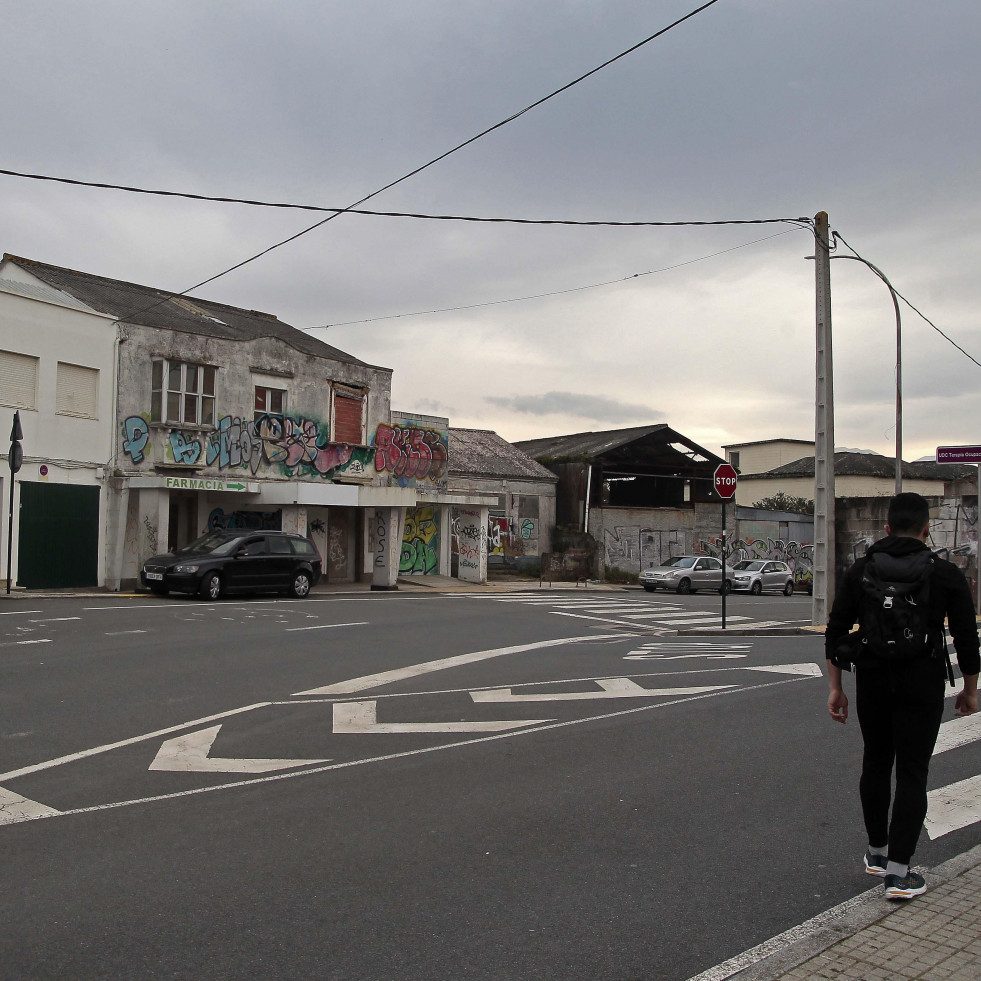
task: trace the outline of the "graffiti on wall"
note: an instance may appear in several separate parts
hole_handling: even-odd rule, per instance
[[[677,530],[664,531],[634,526],[616,526],[612,531],[604,529],[603,537],[604,561],[606,566],[627,570],[648,568],[661,564],[673,555],[684,554],[686,550],[685,532]]]
[[[471,509],[460,509],[454,517],[452,531],[453,551],[458,555],[458,572],[461,579],[469,581],[480,581],[482,566],[482,548],[486,549],[486,531],[480,520],[480,511]]]
[[[769,538],[749,540],[739,539],[726,541],[726,562],[730,565],[743,560],[776,560],[785,562],[793,569],[795,583],[807,583],[813,578],[813,544],[803,544]],[[698,544],[699,551],[720,558],[721,548],[720,539],[700,540]]]
[[[221,530],[282,530],[282,510],[268,511],[269,512],[241,510],[226,512],[220,507],[216,507],[210,512],[207,522],[208,531]]]
[[[374,464],[376,473],[390,473],[401,486],[408,486],[411,482],[426,481],[439,485],[444,481],[447,467],[448,451],[448,433],[419,427],[397,425],[379,424],[374,435]]]
[[[399,570],[400,574],[435,574],[438,570],[440,544],[439,525],[439,516],[435,506],[428,506],[407,509],[402,542]]]
[[[263,414],[253,419],[225,415],[212,430],[203,432],[171,429],[163,446],[166,461],[186,465],[202,464],[219,470],[247,469],[254,475],[262,464],[277,467],[283,476],[356,477],[368,476],[366,466],[374,452],[373,448],[329,442],[327,428],[311,418]],[[142,463],[150,449],[150,425],[144,416],[130,416],[122,423],[123,451],[135,465]]]

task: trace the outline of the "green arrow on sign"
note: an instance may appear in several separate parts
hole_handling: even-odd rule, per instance
[[[247,485],[239,483],[226,483],[225,485],[226,489],[237,490],[245,490]]]

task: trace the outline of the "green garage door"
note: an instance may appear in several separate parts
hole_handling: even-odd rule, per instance
[[[27,588],[48,588],[96,586],[98,579],[99,510],[99,487],[21,481],[18,550],[18,566],[17,585]]]

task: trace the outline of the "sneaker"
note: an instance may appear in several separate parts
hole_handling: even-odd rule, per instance
[[[885,898],[892,900],[907,900],[924,893],[927,888],[924,878],[920,875],[910,870],[904,878],[897,875],[886,875],[884,879]]]
[[[868,849],[864,856],[864,861],[865,869],[868,874],[882,877],[886,875],[887,856],[874,854]]]

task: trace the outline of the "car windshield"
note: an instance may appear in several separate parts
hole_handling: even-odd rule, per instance
[[[762,570],[764,563],[763,561],[755,560],[742,560],[734,566],[735,569],[741,571],[751,571],[753,572]]]
[[[221,555],[228,554],[237,542],[241,541],[242,535],[226,532],[214,531],[206,534],[200,538],[179,549],[175,550],[175,554],[212,554]]]
[[[697,560],[697,557],[683,556],[676,556],[671,558],[664,563],[664,567],[687,568],[691,568]]]

